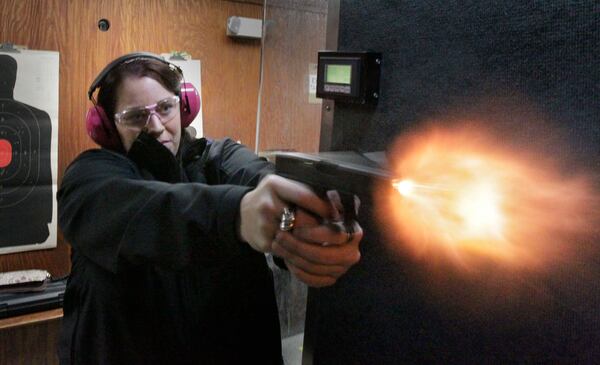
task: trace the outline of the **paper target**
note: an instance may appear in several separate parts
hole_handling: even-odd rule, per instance
[[[55,183],[56,147],[53,152],[53,135],[56,135],[51,116],[48,112],[28,103],[17,95],[17,87],[20,75],[33,76],[40,73],[39,69],[47,65],[36,65],[36,60],[40,55],[35,50],[20,54],[0,54],[0,227],[0,253],[22,251],[56,246],[55,207],[54,201]],[[56,86],[44,84],[39,76],[32,84],[25,76],[26,88],[38,89],[23,94],[32,96],[42,88],[58,91],[58,62],[56,62]],[[54,98],[58,101],[58,97],[46,94],[47,98],[42,103],[46,103]],[[19,69],[37,67],[39,71]],[[48,108],[56,114],[57,106]],[[44,55],[38,62],[48,58]]]

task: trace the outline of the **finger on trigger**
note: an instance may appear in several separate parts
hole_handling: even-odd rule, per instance
[[[287,202],[292,203],[302,208],[314,213],[323,218],[328,218],[331,212],[331,209],[328,203],[317,195],[307,186],[301,183],[292,180],[277,176],[273,176],[272,180],[275,188],[275,191],[279,198]]]

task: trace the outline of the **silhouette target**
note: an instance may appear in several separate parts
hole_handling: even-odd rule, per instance
[[[3,228],[0,232],[0,247],[14,246],[44,243],[49,236],[48,225],[52,218],[52,185],[50,155],[51,125],[49,114],[44,111],[15,100],[13,94],[17,73],[17,61],[8,55],[0,55],[0,224]]]

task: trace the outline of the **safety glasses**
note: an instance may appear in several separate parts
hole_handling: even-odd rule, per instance
[[[152,114],[156,115],[163,125],[167,123],[175,117],[180,111],[179,105],[180,99],[177,95],[161,100],[154,104],[146,106],[130,108],[115,114],[115,122],[120,124],[128,128],[136,130],[142,130],[147,124]]]

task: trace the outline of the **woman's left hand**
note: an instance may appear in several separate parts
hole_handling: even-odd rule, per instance
[[[301,281],[310,286],[319,287],[333,285],[351,267],[360,260],[359,243],[363,235],[360,225],[356,222],[344,224],[340,223],[321,223],[305,210],[297,208],[295,214],[296,218],[293,231],[281,231],[276,234],[272,247],[273,254],[282,258],[292,273]],[[346,224],[353,225],[347,228]]]

